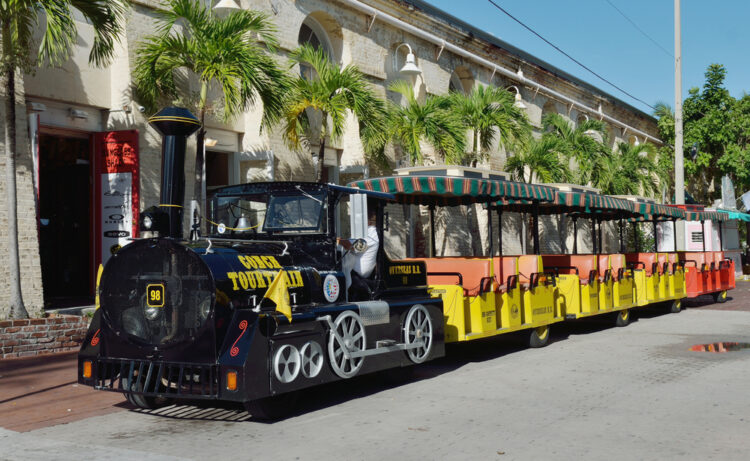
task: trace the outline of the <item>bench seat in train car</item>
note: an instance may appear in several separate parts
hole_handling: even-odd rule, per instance
[[[663,301],[666,300],[680,299],[684,297],[684,278],[682,268],[674,264],[676,257],[676,253],[657,253],[657,257],[656,270],[659,276],[658,293],[658,299]],[[679,288],[675,287],[679,284]]]
[[[613,282],[610,264],[611,255],[607,254],[597,255],[597,261],[599,289],[599,311],[610,311],[614,308],[613,297]]]
[[[723,290],[728,290],[736,288],[735,271],[735,266],[734,261],[730,258],[726,258],[723,252],[716,252],[720,254],[720,263],[719,267],[721,272],[721,286]]]
[[[593,315],[599,312],[599,293],[600,287],[599,274],[597,268],[597,255],[542,255],[543,262],[548,271],[553,271],[558,274],[558,286],[556,302],[563,315],[567,318],[578,318]]]
[[[493,266],[493,272],[495,280],[495,293],[497,328],[510,331],[520,329],[523,324],[523,316],[521,312],[522,304],[522,296],[519,282],[518,269],[518,256],[498,256],[492,258]]]
[[[518,265],[519,283],[522,290],[523,320],[523,326],[533,328],[564,320],[564,315],[555,304],[555,294],[557,290],[557,278],[554,272],[545,271],[542,257],[538,255],[523,255],[518,257]]]
[[[712,251],[707,253],[707,264],[710,261],[712,281],[712,285],[715,291],[719,291],[723,290],[721,279],[721,268],[724,266],[720,263],[723,258],[723,252]]]
[[[657,253],[657,263],[656,270],[659,275],[659,283],[657,296],[661,299],[666,299],[671,297],[671,273],[668,262],[668,253]]]
[[[713,294],[716,302],[724,302],[727,298],[727,290],[735,288],[734,267],[734,262],[730,259],[725,259],[723,251],[703,252],[703,262],[702,266],[704,270],[697,278],[703,284],[701,294]],[[700,258],[699,253],[691,253],[692,257],[699,261]],[[693,264],[686,262],[688,266]]]
[[[466,341],[513,331],[546,325],[563,319],[555,316],[553,305],[554,293],[554,276],[541,274],[535,261],[537,256],[520,256],[522,257],[478,258],[448,257],[430,258],[409,258],[425,262],[428,281],[433,296],[442,298],[444,303],[445,329],[446,342]]]
[[[684,278],[682,269],[673,263],[676,259],[675,253],[657,253],[657,261],[654,269],[658,275],[658,291],[654,293],[659,301],[671,300],[676,299],[680,299],[684,297],[684,289],[681,288],[684,284]],[[681,287],[676,288],[676,284]]]
[[[709,258],[705,252],[680,252],[679,257],[684,266],[685,274],[686,296],[693,298],[705,294],[709,294],[715,291],[713,285],[713,278],[711,268],[711,264],[713,261],[713,254]]]
[[[717,289],[717,291],[724,291],[732,289],[735,287],[734,271],[734,263],[731,259],[725,258],[724,251],[714,251],[713,254],[714,267],[716,272],[714,274],[714,285]]]
[[[450,257],[436,257],[434,258],[407,258],[406,261],[423,261],[426,267],[428,284],[433,297],[442,297],[444,306],[445,334],[446,343],[467,340],[467,335],[497,330],[496,309],[492,260],[488,258]]]
[[[659,294],[660,276],[658,270],[658,265],[657,254],[649,252],[647,253],[626,253],[626,262],[633,272],[634,284],[635,302],[637,306],[644,306],[656,302],[663,301]]]
[[[627,266],[626,258],[624,254],[612,254],[610,257],[610,264],[611,276],[613,280],[613,286],[612,293],[614,308],[616,310],[628,309],[636,306],[634,294],[634,283],[633,272]]]
[[[672,272],[673,279],[671,285],[670,295],[675,299],[681,299],[686,297],[685,278],[685,272],[683,264],[679,259],[679,255],[676,253],[667,253],[669,266]]]

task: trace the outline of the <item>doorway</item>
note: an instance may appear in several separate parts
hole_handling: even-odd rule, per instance
[[[54,309],[93,304],[92,252],[94,243],[92,232],[92,176],[90,136],[86,133],[49,133],[41,132],[39,136],[38,150],[39,154],[39,190],[40,250],[45,308]]]

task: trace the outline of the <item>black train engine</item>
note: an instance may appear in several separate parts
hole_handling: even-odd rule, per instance
[[[376,210],[378,242],[383,242],[383,207],[390,196],[327,184],[283,182],[236,185],[217,190],[209,205],[206,237],[186,241],[182,235],[185,140],[198,125],[191,113],[183,109],[167,108],[150,120],[163,135],[161,205],[144,211],[141,217],[142,236],[111,257],[104,268],[98,288],[100,303],[79,354],[79,383],[103,390],[123,392],[133,405],[149,409],[173,399],[218,399],[245,403],[260,416],[269,412],[281,397],[310,386],[391,368],[410,366],[444,355],[442,301],[428,295],[424,263],[412,261],[389,261],[379,243],[373,275],[359,282],[360,289],[347,291],[342,262],[347,255],[337,244],[337,214],[342,203],[349,200],[352,228],[367,229],[367,206]],[[366,251],[365,240],[354,240],[353,251]]]

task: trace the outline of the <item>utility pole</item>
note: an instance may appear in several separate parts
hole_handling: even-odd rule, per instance
[[[680,0],[674,0],[675,39],[675,148],[674,152],[675,158],[675,203],[679,205],[685,204],[684,170],[683,147],[683,128],[682,105],[681,50],[681,29]],[[683,249],[685,248],[684,239],[684,221],[680,221],[678,226],[674,229],[678,237],[678,244]],[[676,251],[681,248],[675,248]]]

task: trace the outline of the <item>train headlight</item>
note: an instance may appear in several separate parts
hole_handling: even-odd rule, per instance
[[[153,225],[153,221],[150,215],[145,215],[143,219],[143,226],[146,230],[150,230],[151,229]]]
[[[205,320],[209,315],[211,307],[211,299],[209,298],[205,298],[199,305],[199,311],[201,318],[201,319]]]
[[[151,321],[155,320],[159,315],[161,307],[153,307],[146,305],[144,309],[144,313],[146,318]]]

